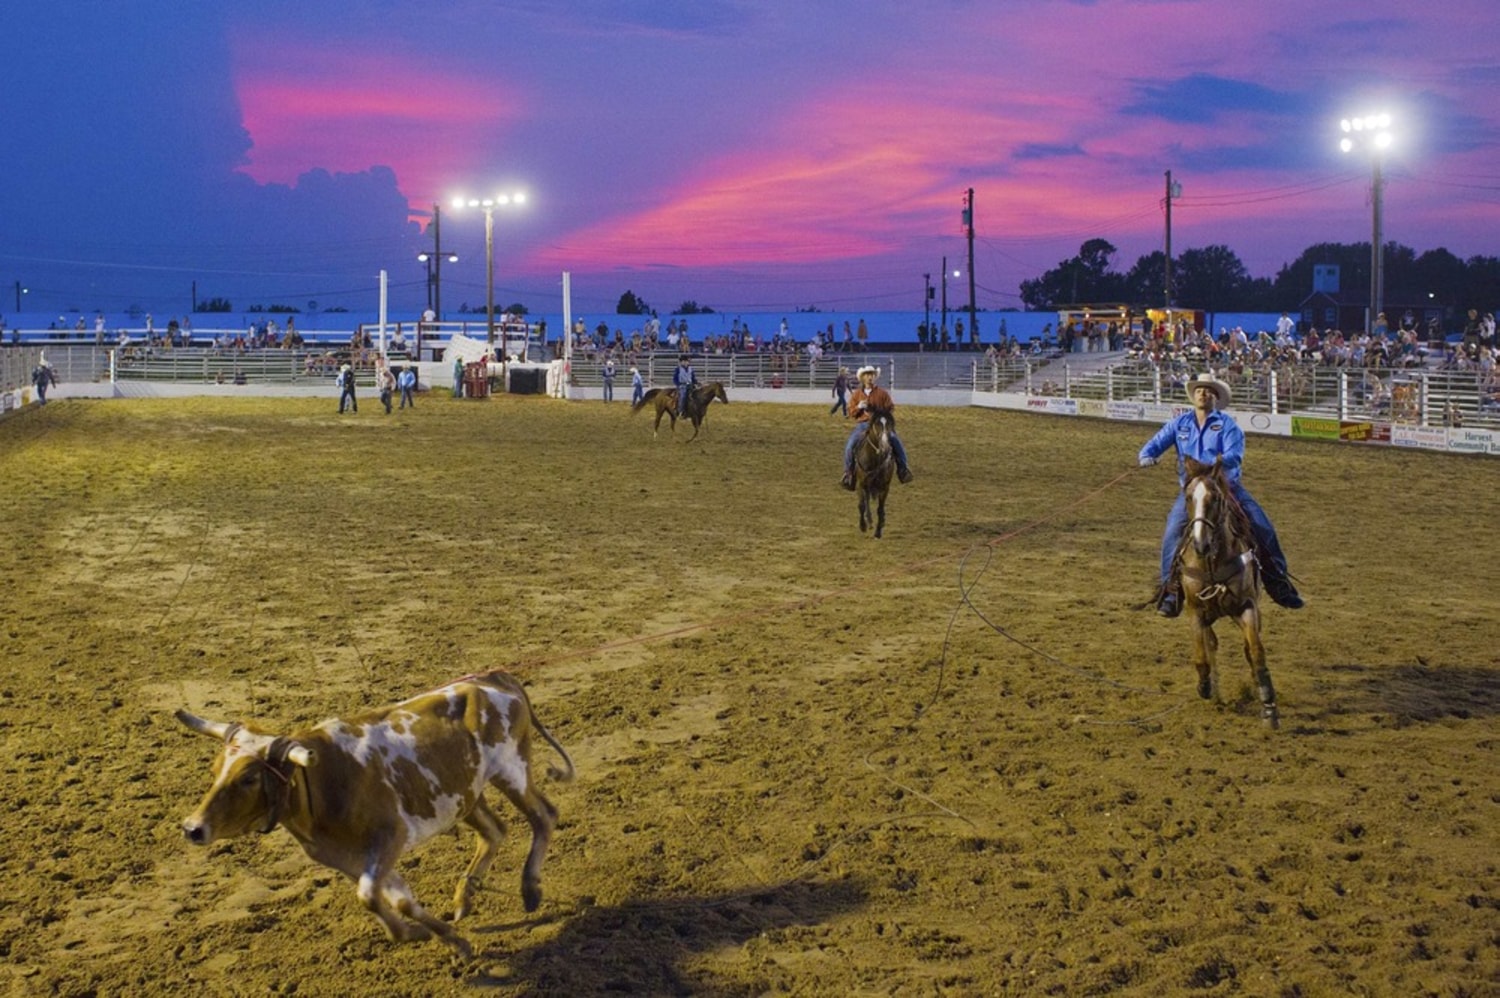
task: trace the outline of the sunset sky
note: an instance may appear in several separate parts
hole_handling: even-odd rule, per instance
[[[1420,250],[1445,247],[1462,257],[1500,254],[1500,15],[1494,0],[1446,0],[1442,3],[1168,0],[934,2],[738,0],[588,0],[176,3],[165,0],[59,0],[8,9],[5,72],[0,78],[0,315],[14,311],[16,283],[27,289],[23,311],[186,311],[192,294],[251,303],[374,309],[380,269],[389,272],[394,309],[422,308],[431,206],[441,202],[443,249],[462,258],[442,271],[444,311],[484,303],[483,216],[449,208],[453,195],[525,189],[525,208],[496,212],[496,299],[558,312],[561,271],[570,271],[577,310],[602,311],[629,288],[665,313],[688,298],[721,310],[920,310],[924,274],[966,265],[960,214],[964,189],[976,189],[975,271],[981,308],[1017,307],[1018,286],[1102,236],[1119,247],[1118,270],[1164,244],[1164,171],[1183,185],[1173,209],[1173,251],[1226,243],[1256,276],[1271,277],[1310,243],[1369,240],[1371,159],[1338,152],[1339,117],[1385,109],[1398,136],[1386,159],[1385,237]]]

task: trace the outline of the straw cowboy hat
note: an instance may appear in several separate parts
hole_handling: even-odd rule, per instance
[[[1187,397],[1191,402],[1195,388],[1204,387],[1212,391],[1216,397],[1218,408],[1228,407],[1232,398],[1230,386],[1225,382],[1215,377],[1211,374],[1205,374],[1188,382],[1186,386]]]
[[[867,365],[859,368],[856,373],[857,378],[862,378],[867,374],[873,377],[878,377],[879,371],[877,367],[871,365]]]

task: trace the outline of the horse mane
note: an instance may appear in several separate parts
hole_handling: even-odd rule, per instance
[[[895,429],[895,419],[892,407],[880,406],[869,406],[866,411],[870,414],[870,422],[872,426],[878,417],[883,417],[886,423],[888,429]]]

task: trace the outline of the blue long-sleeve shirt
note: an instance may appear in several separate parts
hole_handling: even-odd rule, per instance
[[[1190,410],[1170,420],[1141,448],[1139,459],[1159,459],[1171,446],[1177,450],[1177,468],[1180,484],[1186,485],[1185,456],[1210,465],[1220,458],[1227,478],[1233,483],[1239,483],[1245,445],[1244,433],[1231,416],[1221,411],[1211,412],[1201,428],[1198,423],[1195,411]]]

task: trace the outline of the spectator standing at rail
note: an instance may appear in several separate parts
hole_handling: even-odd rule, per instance
[[[355,375],[350,364],[346,363],[341,366],[336,381],[340,390],[339,413],[343,414],[347,407],[357,414],[357,402],[355,394]]]
[[[631,369],[632,383],[632,396],[631,403],[633,407],[640,405],[643,401],[644,397],[644,385],[643,380],[638,368],[633,366]]]
[[[894,401],[888,391],[876,384],[879,373],[878,368],[869,365],[859,368],[856,374],[859,384],[850,397],[848,414],[857,421],[847,440],[844,455],[844,473],[840,485],[852,492],[856,488],[854,472],[855,451],[871,417],[870,410],[876,408],[893,411]],[[893,456],[896,462],[898,479],[904,484],[913,480],[913,474],[909,468],[905,448],[893,428],[889,434]]]
[[[417,377],[415,369],[412,365],[405,365],[396,379],[400,395],[399,408],[404,409],[410,406],[414,408],[414,400],[413,393],[417,385]]]
[[[607,356],[601,370],[603,385],[603,401],[607,403],[613,401],[613,386],[616,369],[613,358]]]
[[[841,410],[846,418],[848,414],[847,396],[849,389],[849,372],[847,367],[840,367],[832,387],[832,393],[836,400],[829,413],[831,415]]]
[[[379,399],[384,408],[385,414],[390,414],[392,410],[392,403],[395,386],[395,376],[387,364],[381,363],[377,373],[377,385],[379,393]]]
[[[1291,581],[1275,529],[1268,517],[1240,482],[1245,446],[1245,434],[1230,415],[1220,410],[1232,400],[1229,385],[1210,374],[1189,381],[1185,389],[1193,409],[1169,420],[1139,451],[1138,461],[1141,466],[1155,465],[1168,448],[1176,447],[1180,489],[1167,517],[1161,548],[1158,614],[1173,618],[1181,612],[1181,595],[1176,586],[1173,569],[1181,536],[1186,525],[1185,458],[1190,457],[1208,465],[1220,461],[1232,491],[1250,521],[1265,590],[1274,602],[1289,609],[1299,609],[1305,604]]]
[[[453,368],[453,380],[452,399],[462,399],[464,395],[464,363],[461,357],[455,356]]]

